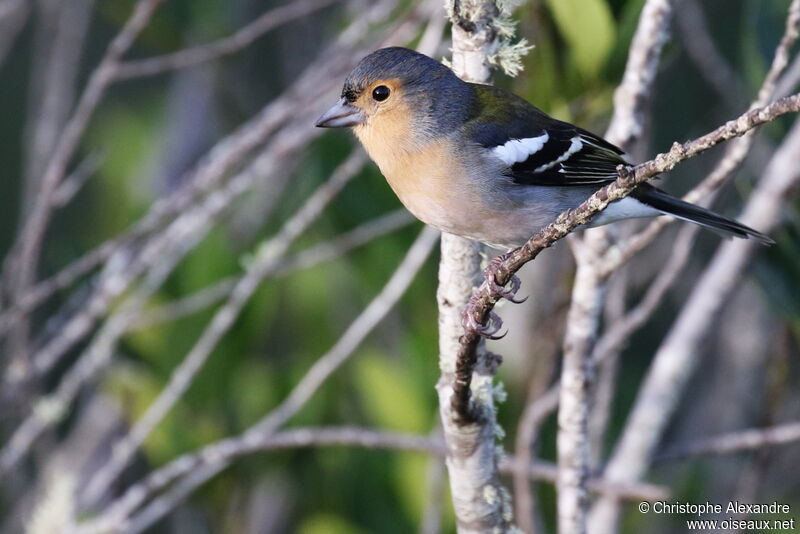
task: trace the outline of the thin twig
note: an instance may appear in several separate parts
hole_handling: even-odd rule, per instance
[[[268,10],[229,36],[207,44],[195,46],[172,53],[150,58],[122,62],[115,74],[115,79],[121,80],[154,75],[186,68],[223,57],[240,51],[246,48],[266,33],[280,26],[308,15],[335,3],[340,0],[299,0]]]
[[[20,32],[24,27],[29,17],[32,7],[33,2],[29,0],[6,0],[0,7],[0,65],[1,67]]]
[[[139,274],[150,269],[152,276],[166,268],[168,272],[156,280],[162,280],[188,250],[186,246],[198,242],[223,210],[254,181],[253,168],[247,168],[222,189],[179,217],[167,228],[147,243],[134,255],[129,251],[110,261],[99,283],[100,289],[91,296],[85,305],[66,320],[63,329],[40,350],[40,358],[33,362],[39,366],[53,365],[62,354],[90,329],[94,321],[114,299],[130,286]],[[52,396],[37,401],[35,408],[13,433],[12,437],[0,452],[0,470],[8,470],[29,451],[24,444],[30,442],[44,430],[59,421],[83,384],[95,377],[110,361],[114,346],[138,315],[147,295],[157,289],[157,285],[145,285],[130,304],[131,308],[122,307],[107,321],[106,325],[65,376]],[[310,128],[296,129],[289,131],[259,157],[253,165],[270,161],[277,168],[284,157],[293,157],[304,144]],[[40,374],[50,367],[37,368]]]
[[[103,157],[97,152],[93,152],[86,156],[70,175],[67,176],[54,193],[52,201],[55,207],[60,208],[66,206],[83,187],[90,177],[92,177],[99,168],[103,161]]]
[[[121,59],[147,24],[156,9],[165,0],[139,0],[135,6],[132,15],[109,45],[101,61],[91,75],[74,111],[58,139],[40,182],[39,191],[34,199],[33,205],[14,246],[5,263],[4,270],[8,277],[7,291],[15,301],[27,293],[36,278],[38,259],[44,236],[52,211],[52,197],[65,174],[66,169],[94,112],[101,101]],[[25,321],[24,311],[16,320]]]
[[[344,364],[363,340],[388,313],[404,293],[430,253],[438,238],[438,231],[425,227],[383,289],[354,321],[331,349],[316,362],[282,403],[238,438],[231,438],[205,447],[199,451],[182,456],[153,472],[140,482],[132,486],[99,517],[86,526],[87,532],[104,532],[109,528],[113,530],[153,495],[173,482],[189,474],[201,464],[227,465],[230,454],[243,447],[250,450],[266,437],[271,435],[303,406],[325,382],[330,375]]]
[[[748,262],[756,252],[757,245],[752,240],[736,240],[724,243],[698,280],[694,289],[656,354],[638,394],[622,435],[606,468],[606,476],[612,480],[623,481],[637,480],[644,474],[657,444],[688,382],[700,360],[697,353],[699,344],[712,329],[711,325],[730,293],[736,286]],[[741,219],[744,224],[759,227],[767,231],[779,222],[783,197],[800,179],[796,163],[800,155],[800,121],[796,123],[765,170],[763,178],[751,195]],[[614,532],[619,520],[619,505],[613,498],[602,498],[592,511],[592,520],[600,533]],[[764,109],[783,104],[786,100],[780,100]],[[757,110],[746,115],[761,113]]]
[[[172,253],[154,265],[140,288],[115,311],[97,335],[95,339],[72,367],[64,375],[54,392],[37,400],[32,411],[14,431],[6,444],[0,450],[0,473],[8,471],[20,461],[30,450],[32,444],[46,429],[60,421],[67,413],[70,406],[84,385],[106,367],[112,358],[114,346],[119,339],[127,330],[128,326],[141,311],[149,297],[160,287],[183,255],[196,245],[203,233],[183,234],[173,244]]]
[[[606,138],[624,149],[628,150],[642,135],[644,131],[646,105],[658,70],[661,51],[669,36],[669,23],[676,0],[648,0],[643,8],[632,44],[622,81],[614,94],[614,114],[610,125],[606,133]]]
[[[218,310],[209,324],[182,362],[173,372],[167,384],[126,436],[113,446],[112,457],[107,464],[98,470],[87,485],[84,500],[91,503],[99,499],[124,468],[138,448],[183,395],[196,375],[200,371],[223,336],[230,328],[245,305],[264,279],[281,259],[291,245],[317,218],[332,199],[357,173],[367,161],[362,151],[356,151],[340,165],[329,180],[323,183],[296,213],[286,221],[278,233],[258,247],[255,257],[248,261],[245,273],[237,281],[224,305]]]
[[[559,387],[555,385],[533,401],[528,403],[520,418],[515,449],[517,461],[525,465],[532,464],[534,453],[533,449],[537,440],[540,428],[546,418],[558,409],[559,395]],[[533,534],[537,532],[544,532],[540,525],[536,525],[536,506],[528,475],[522,471],[515,471],[513,480],[515,492],[516,515],[519,526],[526,534]]]
[[[357,227],[330,240],[308,248],[285,258],[270,270],[269,276],[276,277],[286,276],[318,265],[336,258],[375,239],[407,225],[415,220],[406,210],[400,209],[361,224]],[[220,280],[189,295],[147,311],[131,326],[131,330],[140,330],[195,314],[215,304],[229,296],[236,284],[236,277],[232,276]]]
[[[180,181],[184,186],[168,197],[157,200],[143,217],[121,236],[106,241],[50,278],[29,289],[0,314],[0,334],[6,332],[22,314],[26,314],[56,292],[64,289],[119,251],[126,249],[198,203],[199,198],[214,191],[229,174],[231,169],[249,155],[279,128],[289,121],[309,123],[313,118],[308,120],[297,116],[297,109],[308,110],[333,88],[333,81],[341,78],[352,63],[352,56],[360,54],[354,48],[371,26],[378,24],[390,15],[395,4],[395,0],[385,0],[374,4],[366,12],[351,23],[328,48],[327,52],[313,61],[290,87],[264,107],[255,117],[213,147],[190,174]],[[414,32],[414,25],[408,24],[398,28],[388,39],[404,39]],[[304,134],[311,137],[321,132],[305,127]],[[363,46],[361,51],[373,48],[374,42]],[[256,162],[250,166],[256,170],[261,166]]]
[[[745,97],[748,93],[746,86],[719,51],[711,37],[704,11],[696,0],[682,0],[681,7],[677,11],[676,15],[677,27],[681,33],[681,42],[689,58],[696,64],[698,72],[727,104],[733,109],[739,109],[745,102]]]
[[[666,294],[687,264],[699,227],[695,225],[687,225],[675,240],[668,260],[660,269],[655,279],[649,284],[645,295],[640,302],[607,328],[596,344],[593,356],[595,362],[605,361],[612,352],[619,350],[630,336],[649,319]]]
[[[773,60],[756,98],[749,106],[750,111],[768,104],[776,97],[782,98],[786,96],[777,92],[780,88],[782,75],[788,66],[788,60],[791,49],[798,38],[800,29],[800,1],[793,0],[789,8],[784,33],[776,48]],[[682,198],[691,203],[699,202],[717,188],[731,176],[748,154],[754,141],[755,132],[750,132],[732,142],[715,168],[704,180]],[[620,267],[646,246],[668,225],[674,222],[675,218],[659,218],[649,224],[646,228],[623,243],[619,243],[608,250],[603,261],[602,270],[603,276],[608,276]],[[795,61],[798,66],[798,76],[800,76],[800,61]]]
[[[588,222],[591,217],[603,209],[611,202],[625,197],[638,185],[659,174],[670,171],[681,162],[707,150],[726,140],[742,135],[754,128],[788,113],[800,112],[800,93],[779,100],[767,106],[750,111],[697,139],[684,143],[674,143],[669,151],[658,155],[650,161],[631,167],[620,166],[618,170],[620,175],[615,182],[602,188],[578,207],[564,212],[553,222],[536,234],[524,245],[510,252],[495,272],[496,283],[503,285],[526,263],[532,260],[543,250],[551,246],[579,226]],[[488,283],[484,282],[474,293],[474,297],[466,312],[472,315],[478,323],[485,323],[491,311],[502,295],[493,291]],[[465,359],[474,350],[480,338],[479,332],[469,328],[461,339],[461,350]]]
[[[608,228],[597,228],[585,232],[583,238],[573,236],[570,242],[577,267],[566,325],[558,417],[557,450],[559,473],[557,506],[558,514],[558,532],[566,534],[580,534],[586,532],[589,507],[587,482],[590,470],[589,421],[593,403],[594,365],[591,355],[599,327],[606,291],[606,278],[600,275],[599,261],[609,242]],[[659,68],[662,49],[668,38],[675,0],[648,0],[643,7],[631,45],[624,75],[614,95],[614,113],[605,137],[631,153],[644,134],[646,114],[655,78]]]
[[[727,454],[786,444],[800,440],[800,422],[793,422],[766,428],[758,428],[735,432],[719,436],[695,440],[688,443],[676,445],[655,456],[653,462],[675,461],[698,456]]]
[[[296,271],[311,268],[321,263],[329,261],[343,254],[368,243],[377,238],[409,225],[416,220],[409,212],[402,208],[366,222],[330,240],[301,251],[287,258],[275,271],[275,276],[285,276]]]

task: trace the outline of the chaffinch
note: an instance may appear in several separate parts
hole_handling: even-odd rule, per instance
[[[317,120],[317,127],[350,127],[408,210],[422,221],[441,230],[503,249],[518,247],[565,210],[576,207],[603,185],[616,180],[618,164],[625,163],[622,150],[596,135],[574,125],[554,119],[516,95],[495,87],[464,82],[444,65],[424,55],[404,48],[382,48],[363,58],[345,80],[340,100]],[[590,226],[603,225],[617,220],[666,214],[707,227],[728,236],[752,237],[771,244],[771,238],[737,222],[680,200],[648,184],[642,184],[627,198],[614,202],[591,220]]]

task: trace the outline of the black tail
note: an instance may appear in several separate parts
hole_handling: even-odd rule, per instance
[[[711,229],[721,233],[727,237],[733,236],[743,238],[752,237],[765,244],[771,245],[775,243],[770,237],[733,220],[721,216],[705,208],[685,202],[662,191],[648,184],[642,184],[630,195],[643,203],[661,212]]]

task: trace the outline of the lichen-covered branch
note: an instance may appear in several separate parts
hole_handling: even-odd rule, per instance
[[[475,350],[468,354],[459,353],[459,339],[462,333],[461,312],[468,302],[473,288],[480,280],[481,246],[460,237],[443,234],[438,293],[441,378],[437,384],[443,433],[447,449],[446,460],[459,534],[494,532],[502,533],[511,531],[511,506],[509,493],[500,483],[497,451],[494,441],[502,434],[496,422],[493,378],[499,360],[476,343]],[[453,68],[457,75],[470,82],[489,83],[492,65],[499,65],[512,75],[519,71],[525,44],[514,46],[509,43],[513,29],[508,2],[501,7],[492,0],[456,0],[445,5],[453,25]]]

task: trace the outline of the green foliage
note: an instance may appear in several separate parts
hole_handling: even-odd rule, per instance
[[[579,73],[589,79],[595,78],[602,70],[613,48],[616,37],[616,24],[605,0],[547,0],[547,4],[561,34],[568,43],[570,52]]]
[[[430,399],[423,399],[422,392],[426,389],[430,389],[430,385],[420,384],[410,373],[404,362],[391,360],[375,355],[363,355],[359,358],[356,370],[359,389],[362,393],[364,407],[375,426],[401,432],[424,433],[429,429],[432,422],[432,415]]]
[[[317,514],[305,520],[298,530],[298,534],[366,534],[366,532],[350,522],[339,516],[328,514]]]

